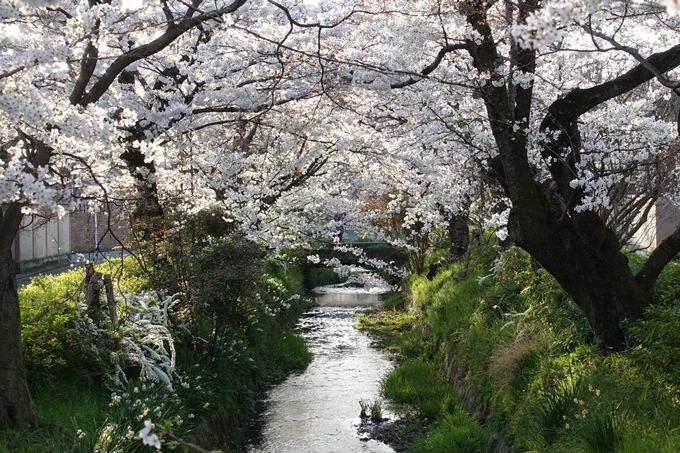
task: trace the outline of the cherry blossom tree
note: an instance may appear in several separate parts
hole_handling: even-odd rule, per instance
[[[617,237],[598,214],[600,207],[611,208],[606,192],[612,185],[602,174],[589,180],[587,150],[580,124],[590,114],[600,114],[607,101],[626,94],[655,78],[663,85],[667,85],[666,73],[678,66],[680,54],[677,46],[672,46],[673,26],[655,22],[650,26],[639,17],[657,17],[663,13],[662,9],[625,2],[539,2],[525,1],[507,11],[484,2],[460,2],[460,12],[479,35],[467,40],[466,50],[479,77],[478,94],[483,99],[499,153],[494,169],[512,202],[508,228],[510,236],[554,276],[585,313],[598,343],[603,350],[617,350],[626,343],[619,324],[624,318],[639,318],[651,300],[655,280],[662,268],[680,250],[679,229],[658,248],[637,276],[631,273]],[[542,53],[573,52],[582,56],[590,54],[607,64],[607,75],[601,83],[588,83],[588,88],[580,88],[578,76],[554,99],[535,94],[552,83],[542,71]],[[656,37],[652,42],[663,49],[654,53],[654,46],[644,59],[639,50],[617,43],[644,31]],[[630,166],[642,153],[622,153],[611,149],[605,153],[620,166]],[[650,147],[669,146],[670,136],[662,126],[661,135],[652,131],[642,142],[649,143],[649,135],[656,136]],[[654,120],[644,117],[645,109],[636,111],[641,122]],[[503,43],[509,25],[512,41]],[[656,27],[667,27],[668,33],[664,38]],[[536,106],[538,99],[546,104]]]
[[[0,57],[6,71],[0,74],[0,111],[3,118],[0,134],[2,138],[2,189],[0,197],[4,205],[0,227],[0,357],[0,422],[19,428],[34,425],[35,419],[26,382],[21,346],[19,308],[13,263],[10,248],[25,215],[41,206],[60,211],[55,201],[68,195],[69,185],[64,184],[64,177],[80,186],[84,178],[100,179],[99,190],[105,190],[104,180],[115,183],[123,178],[118,157],[120,144],[128,140],[122,128],[135,123],[136,111],[128,106],[119,79],[125,70],[131,71],[144,60],[173,59],[172,45],[183,47],[182,38],[193,35],[203,27],[222,20],[244,5],[244,0],[206,5],[207,10],[202,10],[202,2],[163,2],[160,7],[134,9],[108,2],[66,2],[57,6],[47,6],[36,9],[4,1],[0,5],[5,50]],[[88,170],[80,173],[73,169]]]
[[[661,269],[680,251],[680,229],[660,245],[637,276],[630,273],[621,242],[635,227],[633,219],[660,195],[676,196],[676,119],[659,112],[677,95],[678,33],[677,3],[594,0],[451,1],[447,0],[382,1],[242,0],[209,2],[162,0],[158,2],[96,1],[34,2],[33,6],[0,0],[0,68],[0,202],[0,422],[21,428],[35,423],[21,355],[19,310],[10,246],[25,216],[50,211],[57,215],[87,201],[131,204],[133,220],[163,216],[167,210],[192,213],[217,207],[249,236],[274,246],[306,245],[311,236],[322,235],[333,211],[347,211],[349,220],[371,230],[382,212],[361,210],[369,194],[394,196],[388,209],[405,213],[403,226],[448,226],[463,232],[471,209],[483,212],[482,224],[499,227],[552,274],[584,312],[602,350],[620,350],[626,343],[620,320],[640,317],[653,296],[653,285]],[[491,207],[509,205],[505,214]]]
[[[327,71],[332,62],[320,57],[320,34],[337,41],[336,29],[354,13],[355,4],[341,9],[326,3],[309,8],[302,2],[290,9],[271,1],[137,3],[98,1],[35,2],[39,7],[0,1],[1,28],[5,46],[0,58],[6,71],[0,74],[0,101],[2,157],[0,245],[2,264],[0,271],[0,356],[3,360],[0,381],[0,421],[19,428],[35,424],[21,353],[18,299],[10,247],[24,217],[46,210],[63,215],[62,200],[72,207],[91,201],[132,204],[132,220],[161,216],[167,206],[190,213],[218,205],[228,213],[223,220],[236,223],[253,235],[274,245],[292,243],[310,230],[305,222],[291,221],[291,213],[327,204],[328,193],[348,179],[346,171],[323,178],[326,166],[347,167],[345,160],[334,157],[339,149],[348,149],[348,129],[329,124],[334,110],[342,110],[330,93],[345,81],[342,72]],[[315,187],[306,187],[311,178],[320,180]]]
[[[400,11],[399,4],[353,29],[350,41],[368,39],[371,45],[345,57],[356,93],[377,105],[405,111],[404,134],[412,134],[418,105],[436,111],[447,103],[468,111],[479,100],[485,107],[479,117],[493,136],[497,153],[489,160],[488,171],[493,174],[512,203],[507,226],[510,238],[525,249],[554,276],[584,312],[602,351],[622,349],[626,338],[619,324],[624,318],[637,319],[652,300],[654,282],[666,263],[680,251],[680,229],[664,241],[651,255],[644,268],[634,276],[628,266],[621,239],[634,229],[630,222],[661,194],[674,195],[673,175],[677,173],[674,145],[676,125],[658,113],[660,100],[669,101],[679,88],[673,74],[680,61],[677,39],[678,18],[666,15],[666,8],[652,3],[600,1],[528,1],[518,2],[413,2]],[[425,207],[429,197],[419,148],[402,147],[392,152],[411,164],[413,187],[420,186],[422,219],[437,217]],[[378,119],[382,112],[367,112]]]

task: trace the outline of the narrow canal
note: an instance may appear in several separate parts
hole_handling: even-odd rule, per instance
[[[248,453],[353,453],[357,452],[390,453],[392,449],[379,441],[360,439],[357,430],[360,420],[360,400],[379,400],[379,381],[393,366],[384,354],[371,347],[371,340],[364,334],[355,329],[356,315],[367,308],[381,304],[378,288],[370,290],[352,288],[322,287],[317,298],[319,306],[306,313],[299,322],[297,330],[304,337],[313,356],[312,361],[303,373],[291,376],[285,381],[268,392],[263,402],[264,408],[258,423],[261,428],[259,436],[248,448]]]

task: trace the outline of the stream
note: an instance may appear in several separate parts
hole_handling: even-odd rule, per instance
[[[352,453],[357,452],[394,453],[390,447],[376,440],[360,438],[356,431],[360,421],[360,399],[373,401],[380,400],[379,380],[394,366],[381,351],[371,347],[371,339],[354,328],[357,314],[369,307],[380,305],[380,289],[347,288],[332,286],[317,288],[317,301],[319,306],[305,313],[300,320],[296,329],[306,341],[313,358],[304,372],[292,376],[267,392],[263,401],[263,410],[257,422],[259,434],[248,447],[247,453]]]

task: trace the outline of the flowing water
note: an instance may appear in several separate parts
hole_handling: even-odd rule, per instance
[[[355,329],[356,315],[368,307],[381,304],[378,292],[360,289],[325,287],[323,293],[316,296],[319,306],[306,313],[299,322],[297,330],[304,337],[313,356],[312,361],[304,372],[292,376],[269,391],[264,400],[264,409],[258,423],[260,427],[260,437],[247,449],[248,453],[352,453],[356,452],[393,453],[392,449],[379,441],[360,439],[357,430],[360,420],[360,399],[374,401],[379,399],[379,381],[393,366],[384,354],[371,347],[371,340],[364,334]]]

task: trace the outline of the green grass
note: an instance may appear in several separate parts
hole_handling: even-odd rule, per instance
[[[419,360],[414,360],[405,363],[391,371],[381,382],[381,389],[384,396],[397,403],[408,403],[416,412],[419,417],[433,418],[454,411],[457,407],[456,399],[451,387],[445,384],[441,374],[434,363],[426,363]]]
[[[426,412],[437,421],[413,451],[475,451],[456,446],[456,425],[451,420],[457,412],[440,408],[449,405],[447,392],[435,390],[453,378],[477,395],[475,411],[487,414],[485,423],[518,451],[566,453],[635,453],[680,451],[680,381],[677,366],[680,355],[680,318],[677,304],[680,285],[680,268],[674,263],[665,271],[656,288],[658,304],[650,306],[644,319],[626,326],[637,344],[629,350],[603,356],[597,352],[585,317],[549,274],[540,269],[532,269],[527,254],[515,248],[504,252],[499,272],[479,282],[479,277],[489,274],[488,267],[478,266],[462,277],[460,263],[442,267],[432,281],[420,275],[410,277],[406,283],[408,295],[401,311],[396,303],[391,310],[374,312],[361,319],[359,325],[370,332],[379,332],[384,346],[404,362],[382,382],[386,396],[406,406],[402,411]],[[443,356],[455,359],[454,376],[443,376],[432,363],[444,363]],[[641,260],[634,256],[631,265],[640,266]]]
[[[305,368],[311,360],[311,355],[303,338],[293,331],[285,331],[278,334],[274,337],[268,350],[266,364],[271,380],[278,380],[293,371]]]
[[[413,453],[487,453],[491,440],[489,434],[477,423],[471,419],[469,415],[459,411],[454,414],[448,414],[433,424],[430,431],[427,436],[415,442]]]
[[[76,436],[76,426],[86,426],[99,417],[108,408],[109,396],[100,388],[66,379],[54,379],[49,382],[45,382],[38,388],[33,389],[33,399],[38,421],[37,428],[27,431],[20,431],[0,428],[0,452],[25,453],[70,452]]]

